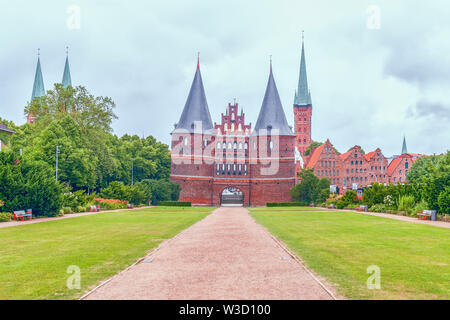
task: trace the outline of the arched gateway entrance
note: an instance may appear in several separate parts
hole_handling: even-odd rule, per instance
[[[221,196],[221,206],[243,206],[244,198],[244,196],[241,190],[237,188],[233,187],[227,187],[222,191]]]

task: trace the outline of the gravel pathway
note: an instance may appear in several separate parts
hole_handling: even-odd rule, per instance
[[[364,212],[352,210],[341,210],[343,211],[354,212],[362,214],[380,217],[386,218],[403,221],[421,224],[445,228],[450,228],[450,223],[442,221],[420,220],[417,218],[404,216],[393,214],[382,213],[368,212]],[[329,209],[332,210],[334,209]]]
[[[217,208],[213,213],[170,240],[164,242],[143,260],[108,280],[103,284],[88,294],[82,299],[332,299],[333,297],[329,292],[299,261],[295,259],[260,225],[249,214],[245,208]]]
[[[134,209],[119,209],[115,210],[105,210],[98,212],[89,212],[77,213],[67,214],[63,216],[57,217],[49,217],[45,218],[45,217],[29,220],[21,221],[17,221],[1,222],[0,224],[0,228],[12,227],[15,226],[31,224],[46,222],[51,221],[78,217],[95,214],[103,212],[117,212],[133,210]],[[139,209],[147,208],[151,208],[149,207],[142,207]]]

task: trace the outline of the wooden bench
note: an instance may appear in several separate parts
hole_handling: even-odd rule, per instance
[[[29,209],[25,211],[23,210],[17,211],[13,211],[13,220],[14,220],[18,221],[19,219],[22,221],[24,221],[26,217],[27,218],[30,220],[32,219],[32,211],[33,210]]]
[[[95,205],[91,205],[89,211],[92,212],[100,212],[100,205],[96,206]]]
[[[420,220],[431,220],[432,214],[429,212],[418,211],[417,214],[417,218]]]
[[[127,208],[133,209],[134,208],[134,204],[129,204],[131,203],[127,204]]]
[[[360,205],[359,207],[355,209],[356,211],[367,212],[368,210],[368,206],[366,205]]]

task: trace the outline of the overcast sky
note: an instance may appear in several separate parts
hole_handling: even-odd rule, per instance
[[[119,136],[125,134],[152,135],[166,143],[170,143],[170,133],[182,112],[195,71],[197,52],[200,51],[201,69],[212,120],[218,122],[228,103],[236,99],[246,114],[246,119],[254,125],[262,102],[269,71],[269,56],[272,54],[274,75],[288,121],[293,126],[293,99],[298,80],[301,44],[301,30],[305,30],[305,44],[308,78],[313,104],[312,136],[315,141],[329,139],[341,153],[358,143],[368,152],[379,146],[386,156],[400,153],[403,137],[405,133],[409,152],[432,154],[450,150],[450,3],[444,0],[422,1],[366,1],[362,0],[328,1],[233,1],[75,1],[0,1],[0,116],[20,124],[25,122],[23,109],[31,95],[36,64],[37,47],[41,49],[41,62],[46,91],[62,79],[66,45],[70,47],[69,56],[73,85],[84,85],[92,94],[112,97],[117,105],[116,113],[120,118],[113,123],[114,132]],[[78,23],[77,7],[80,11]]]

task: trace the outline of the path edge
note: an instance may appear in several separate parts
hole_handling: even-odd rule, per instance
[[[310,270],[306,266],[302,259],[295,253],[282,241],[270,232],[265,226],[261,224],[251,215],[249,210],[246,208],[247,213],[253,220],[257,224],[262,227],[262,228],[271,238],[271,239],[299,264],[311,277],[315,281],[320,285],[333,300],[345,300],[345,297],[333,293],[333,291],[338,291],[330,284],[329,286],[333,289],[330,289],[320,280],[318,275],[316,276],[314,272]]]

